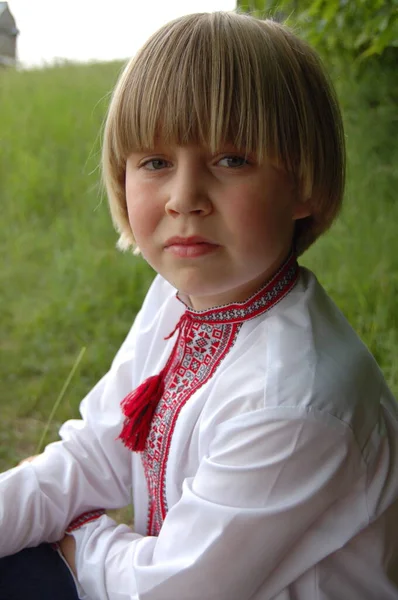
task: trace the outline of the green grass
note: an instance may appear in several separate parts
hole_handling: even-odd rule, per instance
[[[119,64],[83,66],[68,65],[41,71],[0,73],[0,194],[2,207],[1,240],[2,269],[0,275],[0,287],[2,304],[0,357],[1,389],[0,470],[35,448],[47,418],[81,348],[87,347],[84,359],[68,390],[51,431],[52,437],[61,421],[76,414],[80,400],[107,369],[113,356],[128,330],[153,275],[143,262],[115,251],[116,236],[109,218],[107,205],[98,187],[99,134],[108,98],[120,68]]]
[[[0,372],[1,382],[0,471],[35,450],[52,408],[82,347],[87,350],[58,410],[47,439],[54,439],[58,425],[67,418],[77,416],[79,401],[107,369],[114,354],[126,334],[154,273],[140,260],[115,250],[116,235],[110,222],[107,205],[98,187],[99,133],[108,99],[121,65],[110,63],[84,66],[65,65],[50,69],[25,72],[0,71],[0,152],[1,244],[2,268],[0,274],[1,311]],[[349,181],[345,208],[336,226],[305,255],[302,262],[312,267],[376,357],[394,391],[398,394],[398,365],[394,359],[398,352],[398,243],[397,228],[398,150],[395,142],[398,131],[394,103],[384,101],[369,108],[364,99],[370,85],[340,81],[338,86],[344,107],[349,155]],[[377,87],[389,86],[384,76]]]

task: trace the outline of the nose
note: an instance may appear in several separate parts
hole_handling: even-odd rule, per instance
[[[205,216],[211,213],[212,209],[212,205],[206,180],[206,174],[199,170],[193,168],[188,165],[183,167],[183,165],[178,167],[176,172],[170,183],[165,209],[166,213],[170,216],[176,217],[180,215],[188,215]]]

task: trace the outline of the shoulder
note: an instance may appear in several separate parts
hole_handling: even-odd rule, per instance
[[[156,275],[149,288],[143,303],[141,312],[148,318],[159,312],[164,307],[165,303],[175,300],[176,290],[173,286],[160,275]]]
[[[137,315],[130,330],[115,359],[116,363],[132,358],[137,359],[137,352],[147,353],[152,346],[156,341],[163,340],[174,328],[183,310],[183,306],[176,298],[176,289],[161,276],[157,275],[152,282],[146,295],[140,310]]]
[[[302,268],[301,277],[296,290],[284,307],[268,320],[269,347],[266,378],[267,404],[294,405],[329,414],[355,428],[358,436],[365,439],[377,420],[380,410],[380,398],[386,386],[383,376],[374,358],[338,308],[310,271]]]
[[[159,319],[165,319],[167,322],[166,326],[175,326],[175,318],[179,318],[184,306],[176,299],[176,289],[160,275],[156,275],[149,288],[135,322],[140,328],[145,330],[152,327],[157,323],[159,323]]]
[[[317,408],[339,413],[344,412],[349,398],[353,399],[364,394],[370,399],[377,396],[383,383],[383,377],[375,360],[341,312],[330,298],[311,272],[303,269],[301,278],[296,289],[287,303],[274,313],[264,325],[268,339],[267,379],[269,386],[274,386],[289,397],[296,396],[295,389],[299,392],[300,402],[305,405],[309,402],[316,403]],[[280,386],[279,381],[283,375],[284,386]],[[280,402],[289,402],[285,396]]]
[[[306,269],[301,269],[301,277],[294,290],[269,312],[248,322],[242,327],[236,347],[225,369],[225,382],[219,381],[216,395],[228,398],[225,413],[229,416],[262,409],[273,418],[278,414],[285,419],[303,418],[306,414],[311,419],[338,422],[352,430],[360,445],[364,444],[379,418],[381,396],[390,393],[374,358],[312,273]]]

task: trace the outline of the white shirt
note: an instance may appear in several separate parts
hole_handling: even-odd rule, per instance
[[[60,430],[62,441],[51,445],[33,462],[0,474],[0,555],[11,554],[24,547],[60,539],[68,525],[81,514],[99,508],[119,508],[128,504],[133,493],[135,528],[117,524],[107,516],[94,513],[83,518],[73,533],[77,544],[76,561],[82,599],[103,600],[398,600],[398,408],[376,363],[310,271],[301,268],[299,280],[287,296],[275,280],[268,293],[277,303],[258,309],[258,299],[216,310],[221,323],[206,322],[206,311],[194,314],[166,341],[186,309],[176,297],[176,290],[158,275],[136,320],[108,373],[81,403],[82,421],[68,421]],[[179,393],[158,407],[145,453],[132,453],[118,439],[123,422],[120,402],[147,377],[159,373],[173,353],[178,360],[178,343],[182,353]],[[199,363],[186,362],[185,336],[196,328],[191,347],[195,347]],[[208,332],[206,351],[217,359],[200,363],[200,336]]]

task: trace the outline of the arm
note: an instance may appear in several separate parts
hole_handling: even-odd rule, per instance
[[[49,445],[45,452],[32,460],[0,475],[0,555],[7,555],[29,546],[34,546],[44,541],[51,542],[60,539],[69,523],[81,513],[94,508],[117,508],[130,503],[131,469],[131,455],[116,438],[120,432],[122,417],[119,404],[123,397],[131,391],[131,365],[134,358],[134,349],[128,337],[123,351],[119,353],[109,372],[88,395],[81,404],[82,421],[68,421],[60,430],[62,441]]]
[[[349,427],[334,418],[298,409],[262,409],[233,419],[218,427],[208,455],[204,457],[194,478],[185,480],[181,500],[170,509],[158,538],[139,536],[124,526],[117,526],[107,515],[75,531],[77,576],[86,593],[97,600],[163,600],[168,597],[177,600],[229,600],[233,598],[248,600],[260,586],[267,592],[265,597],[271,598],[309,568],[350,539],[359,522],[368,518],[360,505],[354,519],[333,510],[345,501],[355,486],[361,486],[364,472],[361,455]],[[327,524],[328,519],[333,519],[333,536]]]
[[[133,381],[140,381],[141,374],[151,363],[146,359],[153,354],[153,345],[162,353],[165,349],[158,344],[175,324],[179,317],[180,307],[174,298],[175,289],[159,276],[154,280],[131,330],[116,357],[109,372],[88,395],[81,404],[82,421],[69,421],[59,430],[62,441],[49,445],[43,454],[24,464],[0,475],[0,556],[14,553],[23,548],[61,539],[68,525],[81,514],[99,508],[119,508],[130,503],[132,467],[131,454],[118,439],[123,420],[119,402],[133,390]]]

